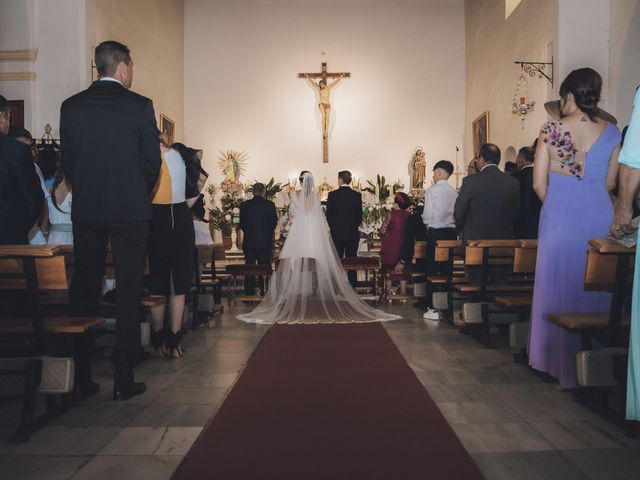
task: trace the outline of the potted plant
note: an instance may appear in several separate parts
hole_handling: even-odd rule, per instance
[[[363,188],[363,191],[370,193],[376,197],[379,205],[384,205],[389,197],[391,193],[390,186],[386,182],[385,177],[378,174],[376,178],[376,183],[370,182],[372,181],[367,181],[368,187]]]
[[[221,232],[223,243],[225,250],[231,249],[232,245],[231,233],[232,229],[232,215],[224,211],[218,207],[209,208],[209,221],[213,228]]]

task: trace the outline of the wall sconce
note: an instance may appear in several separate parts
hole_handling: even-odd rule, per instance
[[[534,62],[516,61],[515,64],[520,64],[521,68],[520,74],[516,86],[512,102],[510,106],[510,111],[515,115],[519,116],[523,123],[522,128],[524,128],[524,122],[526,115],[534,109],[535,105],[535,100],[531,94],[529,88],[525,73],[532,77],[538,76],[540,78],[546,78],[553,86],[553,59],[552,62]],[[551,75],[547,75],[544,71],[547,65],[551,65]]]

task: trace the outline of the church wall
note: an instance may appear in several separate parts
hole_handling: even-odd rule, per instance
[[[36,50],[34,13],[35,5],[35,0],[3,0],[0,10],[0,52]],[[0,93],[9,100],[24,100],[25,127],[33,131],[34,114],[35,80],[0,79]],[[7,75],[11,78],[18,72],[35,73],[35,61],[6,61],[0,61],[0,74]]]
[[[175,140],[183,140],[184,129],[184,0],[97,0],[95,4],[95,39],[91,45],[92,49],[103,40],[116,40],[125,44],[130,48],[134,65],[133,90],[152,99],[158,123],[161,112],[175,122]]]
[[[504,153],[508,146],[518,148],[531,144],[538,135],[540,127],[547,119],[543,105],[545,101],[553,98],[561,80],[555,76],[553,90],[548,80],[526,76],[532,94],[536,102],[534,110],[527,115],[524,123],[509,110],[520,72],[520,66],[512,63],[517,60],[551,62],[552,44],[554,37],[553,0],[523,0],[505,20],[504,0],[466,0],[466,66],[467,72],[466,93],[465,156],[467,163],[474,155],[472,144],[472,121],[485,111],[489,111],[489,141],[498,145]]]
[[[35,84],[35,110],[33,135],[39,137],[44,134],[44,127],[48,122],[53,128],[53,136],[59,138],[59,114],[61,102],[70,96],[87,87],[89,82],[90,68],[86,60],[88,48],[86,44],[86,0],[62,0],[55,2],[55,6],[48,0],[35,0],[35,10],[34,15],[36,44],[38,51],[38,57],[35,64],[37,76]]]
[[[611,39],[610,43],[611,49],[610,77],[611,87],[611,113],[617,117],[621,128],[628,124],[631,115],[636,86],[640,85],[640,30],[640,2],[636,0],[613,0],[611,4]]]
[[[415,147],[423,145],[427,154],[427,172],[440,159],[455,160],[456,145],[462,149],[465,104],[464,25],[464,0],[347,0],[339,2],[327,0],[213,0],[185,0],[185,121],[187,143],[204,149],[205,164],[216,183],[222,179],[215,160],[220,150],[235,149],[246,151],[250,157],[244,181],[267,180],[272,176],[281,182],[296,176],[303,169],[311,170],[320,182],[325,178],[335,186],[339,169],[350,169],[356,178],[373,179],[378,172],[393,181],[399,178],[409,187],[408,163]],[[312,87],[296,76],[300,72],[317,72],[322,61],[328,62],[329,71],[349,71],[353,76],[341,82],[332,92],[333,127],[329,148],[330,163],[322,165],[322,142],[317,101]]]

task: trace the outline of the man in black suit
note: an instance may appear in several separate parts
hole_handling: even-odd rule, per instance
[[[499,170],[498,166],[501,155],[500,150],[496,145],[488,143],[482,145],[475,161],[479,173],[464,179],[454,207],[454,217],[455,223],[464,244],[469,240],[514,239],[514,223],[519,211],[519,185],[517,180],[511,176]],[[490,273],[493,281],[499,283],[506,281],[506,271],[501,268],[493,268]],[[470,278],[473,283],[479,279],[476,272],[469,271]]]
[[[44,198],[39,179],[36,173],[30,148],[26,145],[7,135],[10,125],[10,108],[7,99],[0,95],[0,244],[27,244],[29,231],[36,221],[42,209]]]
[[[326,204],[326,214],[332,238],[339,258],[357,256],[359,241],[359,227],[362,221],[362,198],[360,193],[350,188],[352,177],[350,171],[340,171],[338,175],[338,182],[339,188],[329,193]],[[347,275],[352,286],[356,285],[357,277],[355,271],[350,271]]]
[[[110,243],[116,267],[116,348],[114,354],[115,373],[113,395],[114,400],[126,400],[145,391],[146,384],[134,382],[133,367],[141,355],[139,318],[141,291],[147,251],[148,224],[151,218],[150,195],[159,174],[161,159],[154,109],[151,100],[130,91],[133,72],[133,64],[128,47],[114,41],[105,41],[95,48],[95,62],[99,78],[85,90],[64,101],[61,108],[60,131],[64,172],[73,185],[74,270],[70,290],[71,313],[75,315],[93,315],[97,313],[104,269],[104,261],[108,243]]]
[[[253,198],[240,204],[240,226],[243,232],[243,250],[246,264],[270,264],[273,252],[273,237],[277,222],[275,203],[265,199],[266,188],[264,184],[257,182],[252,187]],[[245,282],[245,295],[254,295],[255,277],[246,277]]]
[[[533,165],[535,154],[535,150],[531,147],[524,147],[519,150],[516,160],[519,170],[514,176],[519,181],[520,187],[520,196],[519,213],[515,225],[515,230],[516,238],[521,239],[538,239],[538,234],[539,220],[542,203],[533,189]]]

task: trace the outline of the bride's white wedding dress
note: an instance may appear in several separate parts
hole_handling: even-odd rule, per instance
[[[237,316],[242,321],[262,324],[285,323],[357,323],[395,320],[401,317],[372,308],[360,299],[349,283],[340,262],[329,234],[329,230],[315,187],[313,176],[309,173],[305,173],[302,178],[302,189],[299,196],[294,193],[291,197],[291,209],[292,221],[289,233],[279,257],[279,265],[271,277],[267,294],[261,303],[250,313]]]

